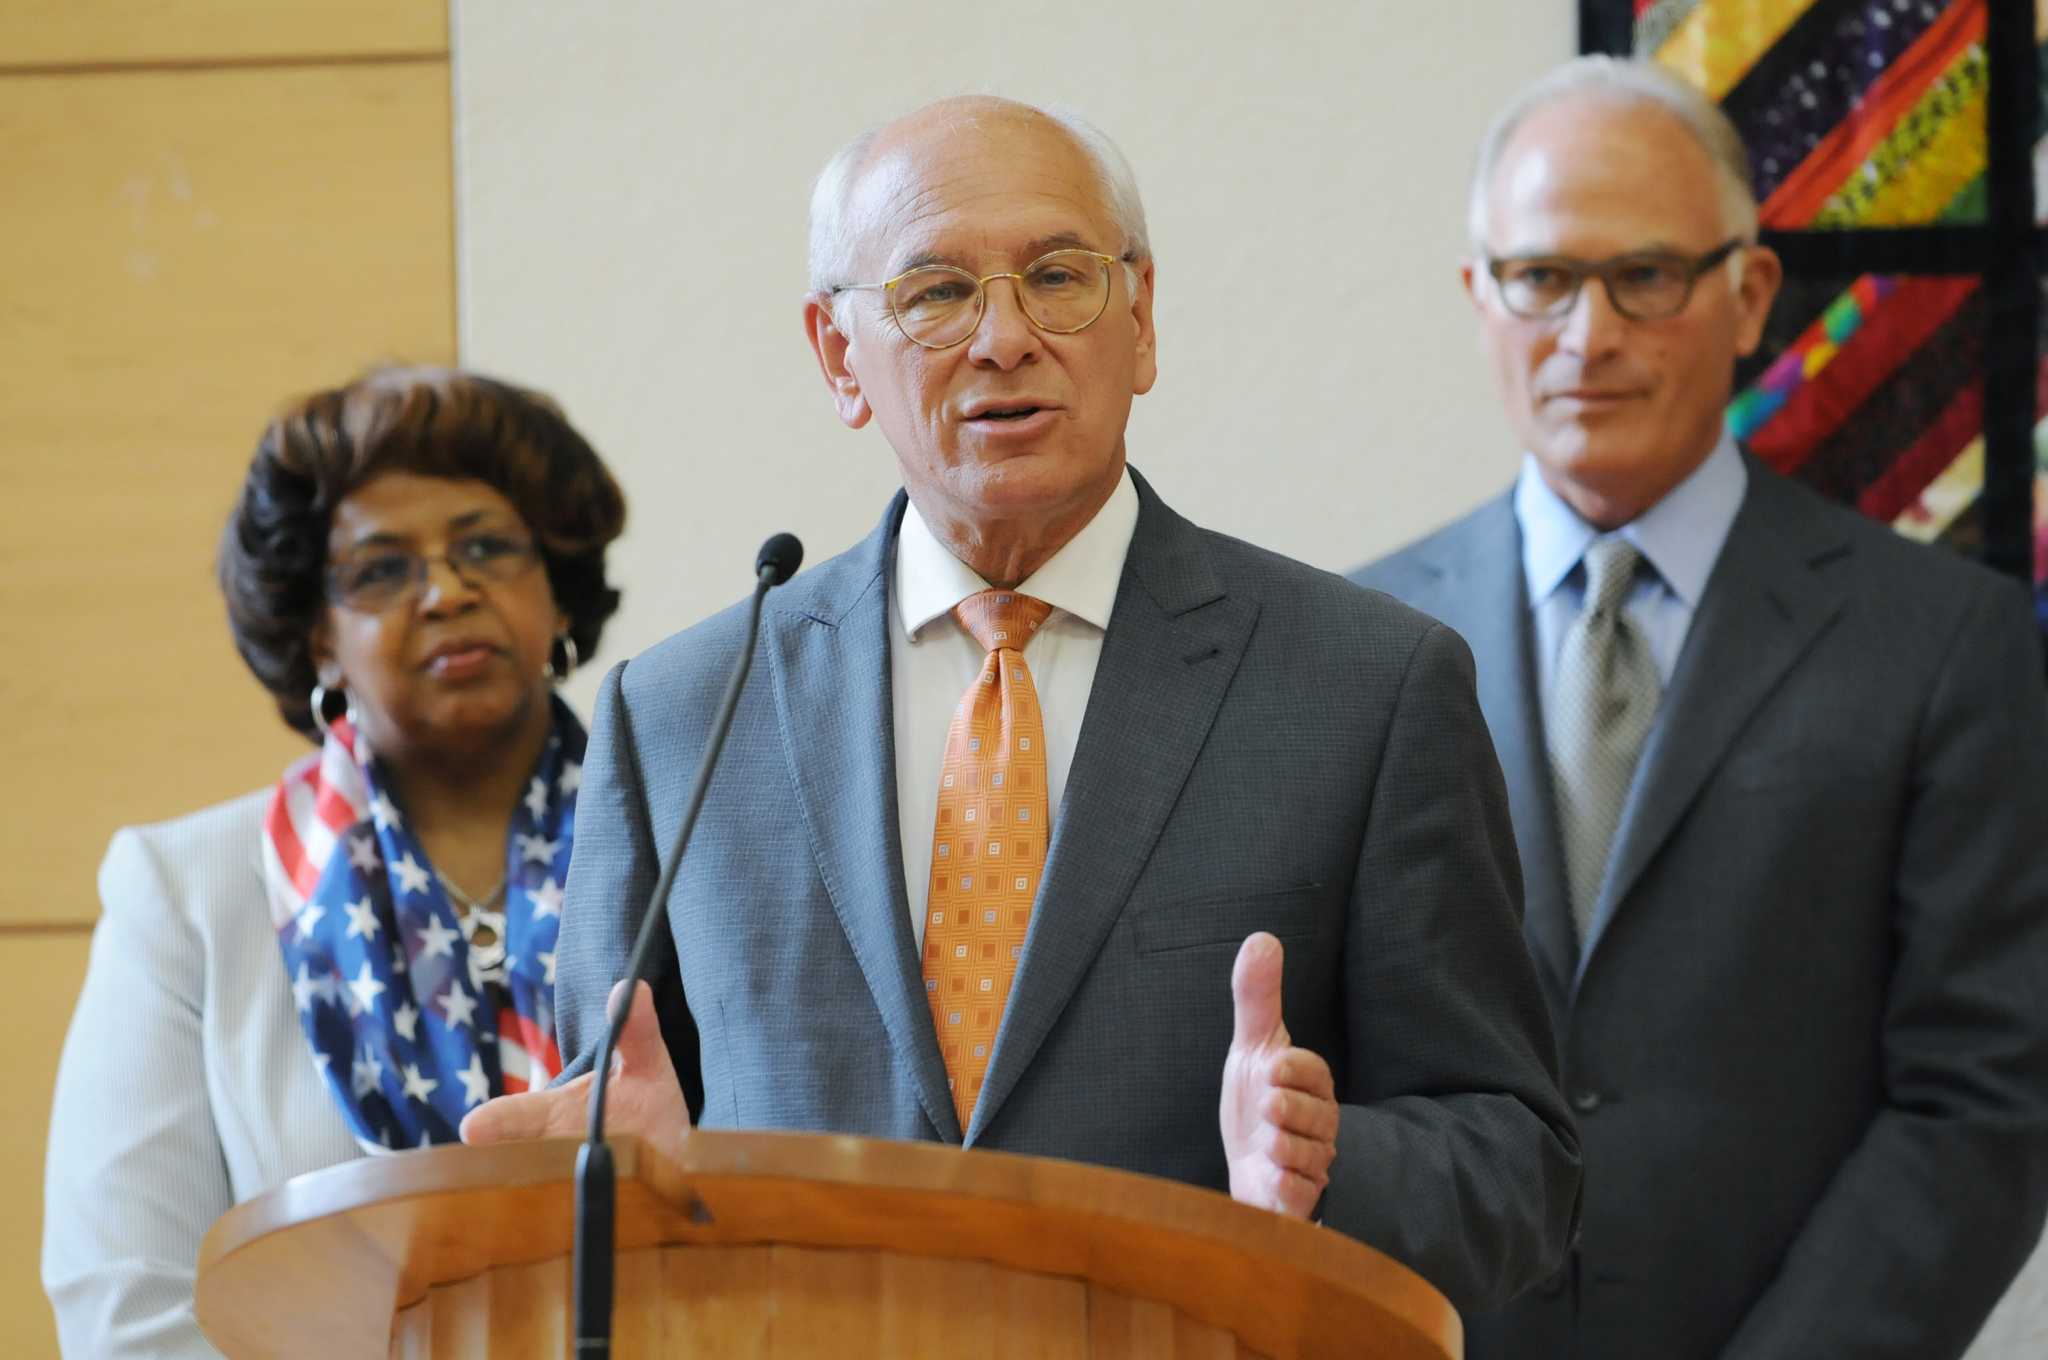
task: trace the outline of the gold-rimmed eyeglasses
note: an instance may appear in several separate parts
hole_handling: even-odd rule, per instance
[[[967,340],[979,326],[986,304],[986,287],[995,280],[1012,279],[1021,309],[1035,327],[1051,334],[1071,334],[1087,328],[1105,312],[1111,295],[1111,268],[1125,262],[1120,257],[1081,248],[1063,248],[1038,257],[1020,270],[980,276],[949,265],[921,265],[880,283],[839,285],[831,290],[833,295],[847,291],[881,291],[887,297],[894,320],[906,338],[927,349],[945,349]]]
[[[423,554],[401,549],[384,549],[332,564],[325,575],[329,600],[359,613],[381,613],[419,598],[435,562],[444,562],[461,579],[473,586],[483,582],[506,583],[517,579],[541,561],[538,549],[530,542],[497,532],[477,532],[454,540],[443,554]]]
[[[1586,278],[1599,278],[1615,311],[1634,321],[1666,320],[1686,310],[1698,280],[1747,243],[1738,236],[1697,257],[1674,251],[1650,250],[1625,253],[1594,262],[1566,256],[1487,257],[1486,265],[1508,310],[1525,319],[1557,319],[1572,311]]]

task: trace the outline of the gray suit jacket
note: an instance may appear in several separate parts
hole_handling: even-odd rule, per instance
[[[1559,1036],[1566,1086],[1581,1120],[1587,1164],[1583,1236],[1572,1265],[1498,1317],[1473,1320],[1471,1355],[1933,1357],[1960,1353],[2040,1233],[2048,1186],[2048,734],[2040,642],[2020,589],[1959,558],[1915,546],[1750,461],[1749,489],[1696,614],[1631,791],[1584,958],[1575,952],[1537,700],[1517,523],[1506,497],[1355,576],[1446,621],[1468,638],[1478,661],[1480,698],[1504,766],[1528,888],[1526,928]]]
[[[1345,1108],[1324,1221],[1408,1261],[1462,1306],[1500,1301],[1556,1266],[1576,1215],[1577,1139],[1554,1082],[1552,1036],[1519,930],[1519,882],[1503,787],[1475,699],[1469,654],[1448,629],[1323,573],[1190,525],[1137,480],[1141,506],[1017,978],[971,1127],[958,1128],[923,993],[900,865],[886,605],[901,495],[869,539],[771,595],[759,660],[672,897],[659,991],[670,1048],[704,1126],[835,1130],[1065,1157],[1227,1187],[1216,1113],[1233,1020],[1229,973],[1243,937],[1264,928],[1287,943],[1283,1009],[1294,1040],[1328,1058]],[[603,1007],[675,826],[744,624],[736,608],[678,635],[608,675],[595,711],[559,957],[558,1014],[571,1076],[591,1061]]]

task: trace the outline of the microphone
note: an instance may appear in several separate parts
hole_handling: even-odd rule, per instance
[[[608,1357],[611,1331],[615,1229],[615,1164],[604,1138],[605,1098],[613,1047],[646,966],[657,925],[666,920],[665,906],[750,671],[765,594],[797,573],[804,549],[794,534],[778,533],[764,543],[756,557],[756,585],[751,599],[745,638],[733,668],[678,829],[637,933],[624,976],[627,984],[610,1006],[595,1058],[587,1141],[579,1152],[575,1176],[573,1283],[576,1357]]]
[[[771,587],[782,584],[795,574],[801,565],[804,550],[802,544],[794,535],[784,532],[772,536],[761,547],[755,563],[757,577]]]

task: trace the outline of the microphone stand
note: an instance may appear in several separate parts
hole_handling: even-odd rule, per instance
[[[616,1163],[604,1138],[605,1098],[615,1040],[630,1010],[658,923],[666,919],[666,904],[750,671],[766,592],[794,574],[802,559],[802,545],[786,532],[772,537],[760,551],[744,643],[736,660],[669,855],[640,924],[624,976],[627,983],[610,1006],[594,1062],[588,1137],[578,1156],[574,1179],[574,1244],[572,1254],[575,1357],[609,1357],[614,1287]]]

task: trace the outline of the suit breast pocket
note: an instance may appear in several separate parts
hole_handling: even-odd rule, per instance
[[[1162,896],[1143,903],[1133,915],[1134,946],[1143,955],[1215,945],[1239,946],[1247,935],[1264,929],[1285,941],[1300,942],[1312,939],[1317,932],[1322,884],[1309,883],[1287,888],[1248,888],[1240,891],[1205,889],[1198,895],[1179,897]]]

